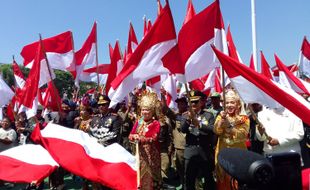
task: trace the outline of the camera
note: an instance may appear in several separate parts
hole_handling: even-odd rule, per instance
[[[223,169],[234,179],[238,182],[238,190],[302,190],[301,173],[301,165],[300,154],[293,152],[281,153],[269,154],[265,156],[246,150],[237,148],[227,148],[220,151],[218,157],[218,162]]]

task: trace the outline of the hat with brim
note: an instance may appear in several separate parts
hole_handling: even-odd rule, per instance
[[[99,98],[98,102],[96,103],[99,105],[107,104],[111,102],[110,101],[109,97],[105,95],[101,95]]]
[[[200,100],[202,96],[200,91],[194,90],[196,91],[191,91],[190,94],[190,100],[191,102],[198,101]]]

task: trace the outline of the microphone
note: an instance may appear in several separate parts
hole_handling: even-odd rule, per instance
[[[254,152],[242,149],[236,148],[225,148],[219,152],[218,157],[218,161],[221,167],[231,176],[237,180],[239,184],[246,184],[250,186],[263,186],[270,183],[274,175],[274,170],[272,164],[263,156]]]

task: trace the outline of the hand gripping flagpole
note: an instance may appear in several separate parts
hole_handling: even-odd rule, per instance
[[[53,81],[52,76],[51,70],[48,59],[47,58],[46,52],[44,46],[43,42],[42,41],[42,37],[40,33],[39,34],[40,41],[39,41],[41,46],[41,50],[43,50],[44,56],[44,58],[46,61],[47,66],[50,78],[51,78],[51,83],[54,90],[53,89],[54,93],[54,96],[57,97],[56,90],[55,90],[56,88]],[[57,105],[59,113],[61,112],[61,107],[60,109],[59,101],[57,101]],[[39,90],[38,93],[40,93]],[[40,67],[41,69],[41,66]]]
[[[268,141],[268,142],[272,140],[272,136],[271,138],[266,132],[262,124],[258,119],[257,116],[254,111],[251,104],[249,104],[248,109],[249,107],[249,111],[250,111],[253,118],[258,125],[256,126],[259,128],[262,130],[263,130],[263,135],[265,135]]]

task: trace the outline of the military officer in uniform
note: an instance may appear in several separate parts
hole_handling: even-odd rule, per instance
[[[90,126],[90,134],[96,138],[97,138],[99,143],[105,146],[109,145],[116,142],[119,143],[121,138],[120,133],[122,122],[121,118],[116,114],[115,113],[111,113],[109,109],[110,100],[108,96],[104,95],[100,95],[97,103],[98,107],[99,114],[94,116],[94,117],[91,122]]]
[[[185,149],[184,153],[185,163],[185,190],[195,190],[195,183],[200,171],[205,179],[204,189],[210,190],[215,189],[215,182],[213,177],[214,163],[214,156],[213,143],[214,135],[213,128],[215,119],[212,113],[208,112],[204,109],[201,109],[201,104],[203,103],[201,100],[201,93],[198,91],[190,91],[190,102],[193,109],[183,114],[184,118],[181,122],[181,128],[182,132],[186,134],[185,143]]]

